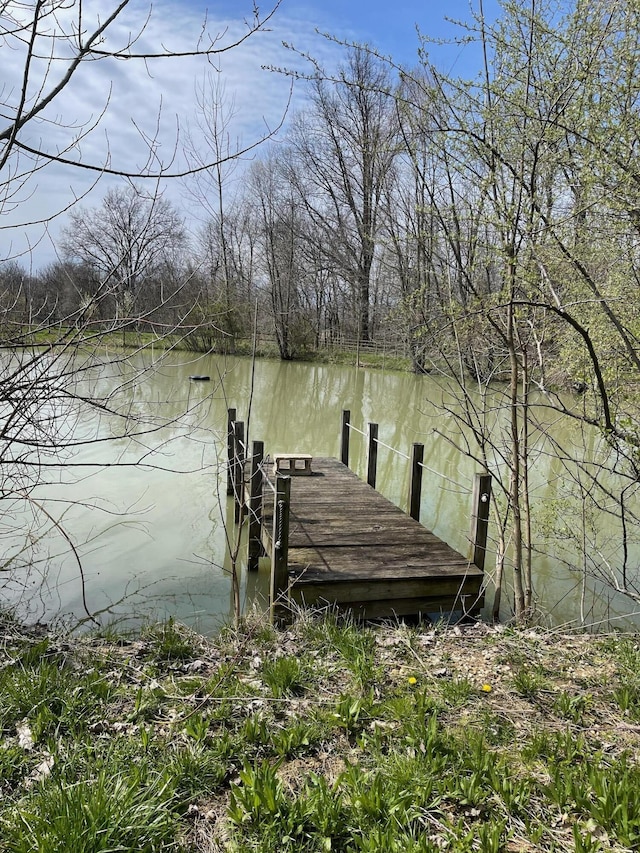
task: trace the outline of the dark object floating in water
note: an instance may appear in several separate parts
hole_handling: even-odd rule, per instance
[[[193,381],[210,381],[210,376],[206,375],[191,375],[190,374],[189,379]]]

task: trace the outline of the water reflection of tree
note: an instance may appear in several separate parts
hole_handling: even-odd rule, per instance
[[[22,501],[37,527],[30,528],[23,544],[40,541],[40,528],[48,523],[65,536],[61,521],[35,499],[35,491],[63,466],[70,466],[72,454],[91,444],[99,457],[103,444],[114,439],[139,450],[137,461],[126,464],[116,456],[109,462],[87,462],[84,471],[99,465],[156,464],[157,446],[150,441],[169,423],[189,427],[202,402],[187,399],[180,415],[168,416],[161,407],[137,406],[130,391],[142,392],[150,370],[156,369],[157,362],[137,370],[132,354],[116,348],[113,335],[132,324],[134,307],[132,300],[123,298],[135,290],[132,277],[141,272],[127,266],[133,255],[122,247],[103,264],[99,277],[86,276],[86,264],[65,264],[59,268],[69,288],[77,290],[73,310],[62,314],[55,294],[39,292],[37,306],[29,275],[15,283],[9,276],[0,304],[0,344],[3,350],[3,369],[0,381],[0,498],[5,506]],[[192,44],[178,51],[154,42],[151,14],[141,22],[130,0],[90,9],[79,0],[61,3],[3,3],[3,50],[9,53],[13,85],[4,86],[1,96],[3,124],[0,128],[0,217],[11,216],[15,228],[39,225],[27,215],[17,224],[43,170],[62,165],[74,175],[91,175],[94,184],[106,177],[127,187],[134,208],[144,195],[146,213],[133,224],[127,236],[129,250],[142,245],[152,221],[149,211],[162,209],[161,184],[181,171],[173,168],[174,150],[164,162],[160,136],[161,116],[154,131],[139,127],[137,150],[128,150],[127,162],[115,162],[113,152],[96,145],[102,121],[118,105],[111,101],[108,68],[120,74],[125,58],[128,73],[146,73],[150,63],[182,62],[187,56],[206,64],[263,29],[277,7],[261,15],[256,7],[239,37],[208,31],[207,21],[194,35]],[[65,114],[64,97],[76,82],[85,83],[98,61],[105,74],[104,101],[95,115],[83,121]],[[24,547],[17,557],[3,563],[0,583],[29,584],[37,571]],[[168,297],[135,313],[135,325],[152,328],[156,341],[174,331],[176,327],[149,323],[168,302]],[[87,407],[109,424],[108,434],[92,435],[74,431]],[[61,189],[59,209],[40,223],[43,238],[54,217],[73,210],[80,200],[74,191]],[[95,376],[96,365],[109,365],[113,378],[120,367],[124,375],[103,393]],[[190,285],[189,273],[171,287],[171,300]],[[120,218],[125,220],[133,208],[120,205]],[[40,574],[46,583],[51,580],[46,562]],[[121,190],[112,190],[113,198],[122,198]],[[253,140],[245,151],[262,140]]]

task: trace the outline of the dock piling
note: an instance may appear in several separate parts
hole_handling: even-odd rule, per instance
[[[409,514],[415,521],[420,521],[421,494],[422,486],[422,473],[423,469],[422,465],[424,456],[424,445],[421,443],[413,443],[411,462],[411,478],[409,502],[410,511]]]
[[[491,492],[491,473],[475,473],[473,487],[472,514],[470,540],[472,547],[472,555],[471,562],[478,568],[483,571],[485,562]]]
[[[248,550],[248,570],[257,572],[259,558],[263,553],[261,537],[262,519],[262,495],[263,475],[261,466],[264,458],[264,441],[253,441],[252,446],[250,486],[249,513]]]
[[[234,515],[236,524],[241,521],[244,501],[244,463],[245,459],[244,436],[244,422],[236,421],[234,424],[234,447],[233,470],[233,492],[235,499],[235,511]]]
[[[273,518],[272,552],[270,594],[270,610],[271,620],[276,622],[281,621],[286,616],[287,608],[286,603],[288,596],[288,562],[291,477],[276,474],[276,489]]]
[[[343,410],[342,413],[341,448],[341,461],[345,466],[349,467],[349,452],[350,430],[350,410]]]
[[[237,414],[236,408],[229,408],[227,412],[228,417],[227,420],[227,495],[231,497],[234,493],[234,487],[235,483],[234,479],[235,437],[234,431]]]
[[[378,439],[378,423],[368,423],[368,457],[367,480],[368,485],[374,488],[376,487],[377,461]]]

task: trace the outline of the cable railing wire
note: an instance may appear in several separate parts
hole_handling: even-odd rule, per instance
[[[422,468],[448,482],[460,489],[466,491],[468,488],[451,477],[429,466],[422,462],[417,464]],[[378,445],[394,453],[407,461],[411,461],[411,456],[388,444],[376,437],[373,441]],[[366,438],[369,434],[364,431],[359,429],[350,422],[348,422],[348,428]]]
[[[429,472],[438,476],[444,480],[454,485],[460,489],[464,491],[468,491],[468,486],[465,486],[447,475],[434,469],[423,463],[418,463],[420,467]]]
[[[351,431],[352,430],[358,433],[364,437],[366,437],[367,433],[359,429],[349,422],[347,425]]]
[[[459,489],[466,491],[467,487],[457,481],[453,478],[431,467],[423,462],[417,462],[418,466],[424,470],[439,477]],[[276,488],[270,477],[270,473],[263,466],[271,464],[270,456],[266,456],[263,461],[258,467],[263,477],[263,481],[267,483],[274,495],[276,494]],[[373,439],[375,443],[407,461],[411,461],[411,455],[407,454],[376,437]],[[349,421],[346,425],[350,431],[356,432],[364,438],[368,438],[368,432],[360,429]],[[242,450],[246,453],[246,444],[236,437],[235,440]],[[235,431],[236,421],[230,423]]]
[[[375,441],[378,445],[383,447],[403,458],[410,461],[411,457],[403,452],[387,444],[379,439],[375,439]]]

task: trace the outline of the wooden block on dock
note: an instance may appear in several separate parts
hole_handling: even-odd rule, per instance
[[[312,470],[311,466],[312,460],[312,455],[304,453],[279,453],[274,455],[274,464],[276,473],[283,473],[291,475],[312,475]]]

